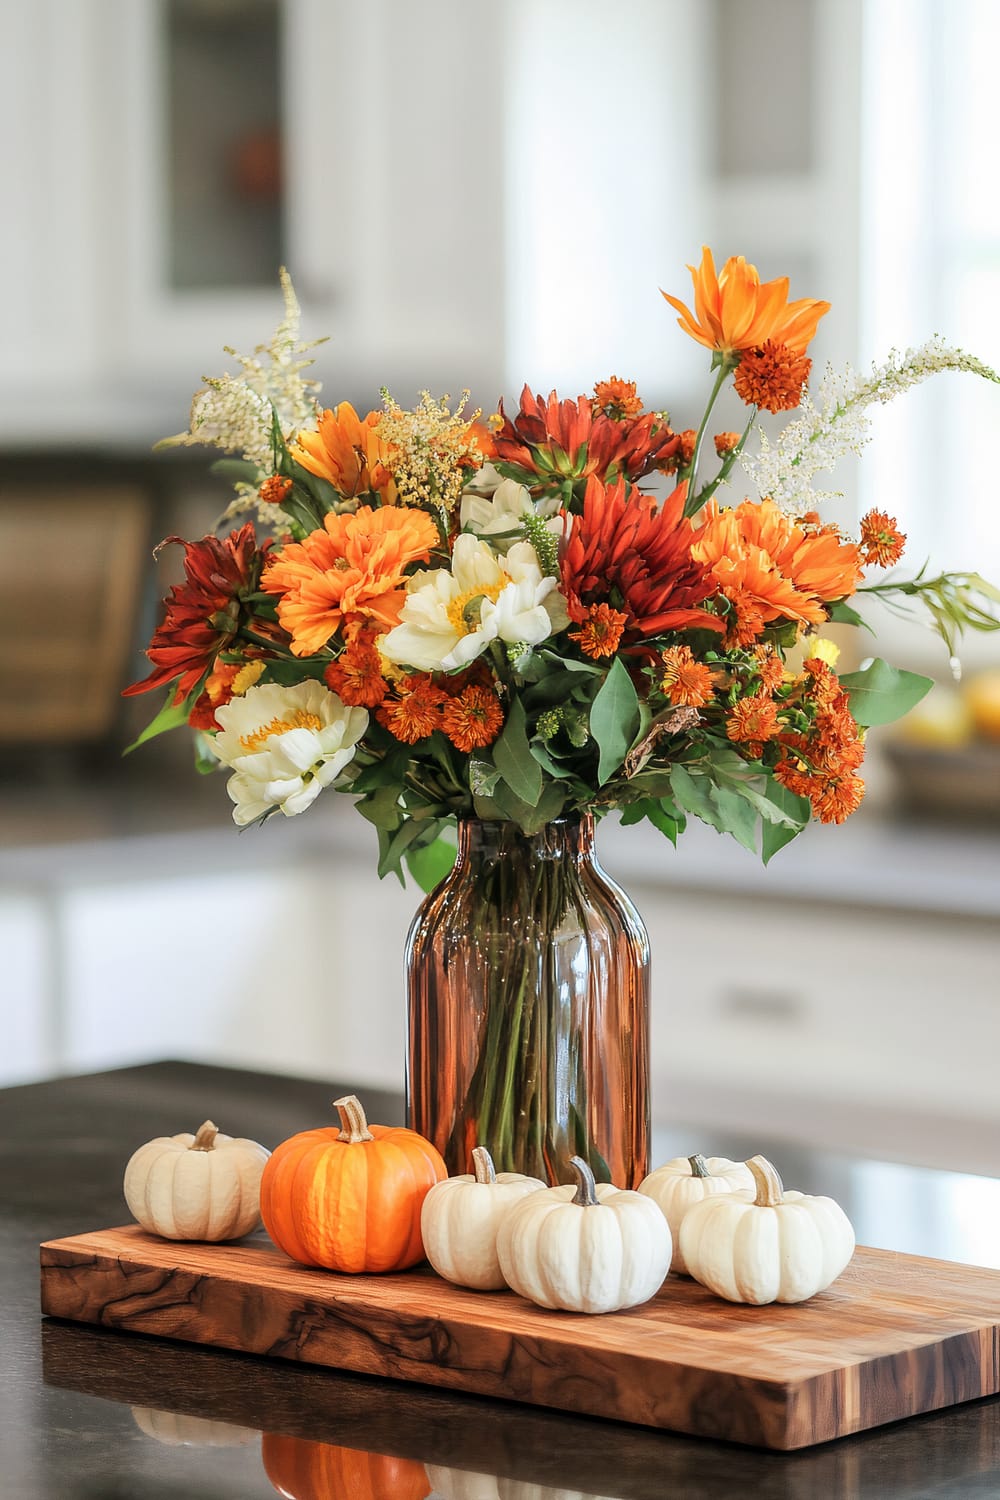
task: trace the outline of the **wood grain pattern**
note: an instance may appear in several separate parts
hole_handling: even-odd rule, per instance
[[[795,1449],[1000,1391],[1000,1272],[861,1248],[840,1280],[826,1292],[797,1307],[744,1308],[726,1304],[686,1279],[670,1277],[657,1297],[641,1308],[597,1318],[539,1310],[510,1293],[477,1294],[450,1287],[426,1267],[389,1277],[345,1276],[296,1266],[262,1237],[227,1246],[168,1243],[131,1226],[51,1242],[42,1246],[42,1311],[58,1317],[463,1391],[769,1448]]]

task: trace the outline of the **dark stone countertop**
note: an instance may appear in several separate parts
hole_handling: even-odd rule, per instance
[[[794,1454],[773,1454],[503,1403],[43,1319],[38,1312],[37,1246],[43,1240],[127,1221],[120,1185],[125,1160],[142,1140],[191,1128],[209,1114],[227,1133],[248,1135],[270,1145],[325,1118],[337,1086],[182,1063],[163,1063],[0,1091],[0,1448],[3,1495],[11,1500],[219,1500],[292,1494],[400,1499],[433,1491],[436,1500],[469,1495],[479,1500],[566,1500],[567,1494],[622,1500],[755,1497],[759,1500],[953,1500],[1000,1495],[1000,1397],[982,1401]],[[270,1479],[262,1461],[262,1432],[282,1434],[397,1459],[368,1465],[363,1491],[336,1462],[291,1489],[287,1473]],[[882,1218],[871,1187],[852,1194],[852,1169],[878,1166],[766,1145],[808,1191],[835,1191],[854,1218],[861,1241],[876,1239]],[[901,1216],[897,1248],[952,1255],[977,1242],[956,1240],[954,1226],[930,1214],[917,1244]],[[894,1189],[948,1202],[952,1174],[892,1166]],[[370,1117],[390,1122],[402,1113],[398,1097],[365,1093]],[[680,1126],[662,1132],[658,1145],[669,1154],[688,1148],[691,1131]],[[739,1155],[745,1143],[698,1133],[704,1150]],[[983,1178],[992,1205],[998,1184]]]

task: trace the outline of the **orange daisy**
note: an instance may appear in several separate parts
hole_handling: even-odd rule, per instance
[[[696,660],[690,648],[684,645],[678,645],[667,649],[661,653],[661,661],[664,669],[660,688],[674,706],[701,707],[712,701],[714,674],[707,665]]]
[[[770,500],[757,503],[746,501],[734,508],[720,511],[713,501],[705,508],[703,524],[696,533],[690,556],[705,565],[734,608],[736,642],[747,646],[761,630],[774,620],[785,619],[818,624],[827,620],[826,603],[851,595],[861,576],[859,548],[832,533],[811,534]]]
[[[717,455],[722,459],[739,445],[741,434],[737,432],[723,432],[714,435],[714,444]]]
[[[396,497],[389,468],[390,447],[376,430],[383,414],[377,411],[370,412],[361,420],[350,402],[342,402],[336,408],[321,411],[316,432],[300,431],[295,442],[289,444],[289,452],[300,465],[316,476],[327,480],[346,499],[371,491],[379,491],[384,503],[392,503]]]
[[[663,291],[662,295],[680,315],[678,322],[682,329],[698,342],[729,357],[773,340],[802,355],[813,337],[820,319],[829,309],[830,303],[809,298],[788,303],[788,277],[761,284],[757,268],[741,257],[730,257],[718,275],[710,249],[704,246],[700,268],[689,266],[693,281],[695,306],[693,314],[683,302]]]
[[[278,475],[274,475],[263,481],[259,488],[259,496],[263,502],[271,504],[280,504],[285,498],[293,486],[293,481],[289,478]]]
[[[503,726],[504,719],[502,707],[496,694],[484,686],[473,684],[457,696],[446,697],[440,727],[459,751],[467,752],[489,745],[496,739]]]
[[[594,659],[613,655],[618,647],[627,619],[625,614],[604,603],[592,605],[587,609],[579,630],[570,632],[570,639],[577,641],[585,655]]]
[[[800,404],[803,388],[808,380],[812,362],[808,357],[787,345],[768,339],[761,345],[744,350],[734,376],[734,389],[742,401],[772,413],[795,409]]]
[[[405,597],[405,569],[416,561],[426,562],[439,539],[436,524],[426,512],[390,506],[376,509],[364,505],[352,514],[327,513],[323,528],[308,534],[301,543],[287,544],[269,563],[262,576],[261,588],[279,596],[277,611],[281,624],[291,637],[292,654],[305,657],[321,650],[341,627],[350,635],[369,622],[387,631],[398,624]]]
[[[896,519],[881,511],[872,510],[862,518],[860,529],[862,560],[865,564],[874,564],[881,567],[892,567],[902,556],[907,536],[899,530]]]

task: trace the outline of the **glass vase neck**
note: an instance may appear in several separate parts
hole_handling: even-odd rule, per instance
[[[488,860],[509,855],[528,855],[534,859],[592,858],[594,851],[594,818],[589,812],[551,821],[535,834],[526,834],[513,822],[496,820],[488,821],[472,818],[459,818],[458,823],[458,861]]]

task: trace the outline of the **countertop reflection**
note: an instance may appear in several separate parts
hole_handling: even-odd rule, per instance
[[[375,1496],[393,1500],[562,1500],[579,1495],[619,1500],[751,1496],[767,1500],[983,1496],[1000,1494],[1000,1400],[996,1397],[794,1454],[767,1453],[620,1424],[48,1320],[38,1314],[37,1245],[41,1240],[126,1220],[120,1193],[122,1164],[138,1141],[176,1129],[207,1108],[231,1133],[252,1135],[270,1144],[324,1116],[334,1086],[185,1064],[160,1064],[0,1091],[0,1328],[4,1353],[0,1383],[0,1445],[6,1494],[17,1500],[113,1500],[117,1497],[307,1497]],[[849,1210],[863,1242],[998,1266],[1000,1181],[795,1151],[779,1142],[743,1142],[676,1125],[658,1134],[657,1156],[696,1149],[729,1155],[764,1149],[779,1162],[788,1184],[835,1195]],[[398,1099],[370,1095],[371,1113],[388,1121],[400,1113]]]

